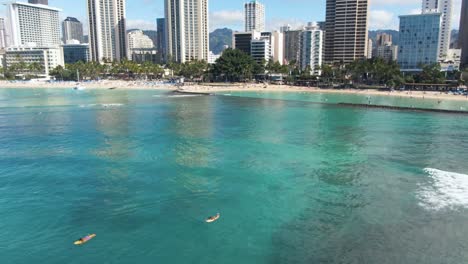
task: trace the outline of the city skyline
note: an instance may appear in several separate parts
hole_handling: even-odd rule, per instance
[[[325,18],[325,0],[321,0],[313,3],[307,0],[293,0],[294,4],[285,6],[284,3],[278,0],[264,0],[266,11],[266,30],[272,30],[276,29],[285,24],[290,24],[294,28],[312,21],[323,21]],[[421,11],[421,0],[375,0],[370,2],[370,19],[369,30],[382,29],[391,29],[398,30],[398,15],[414,14]],[[219,28],[227,27],[236,30],[243,30],[244,26],[244,4],[249,1],[245,0],[221,1],[213,0],[209,2],[210,8],[210,31]],[[135,28],[156,30],[156,18],[160,17],[164,17],[164,0],[134,0],[127,2],[127,28],[131,29]],[[61,16],[62,21],[68,16],[75,17],[84,22],[85,33],[88,29],[86,11],[86,1],[50,0],[48,5],[62,9]],[[461,6],[461,0],[454,0],[454,13],[451,28],[458,30]],[[2,10],[2,16],[6,15],[5,7]]]

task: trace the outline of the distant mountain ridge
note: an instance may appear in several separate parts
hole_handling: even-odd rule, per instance
[[[210,34],[210,39],[209,37],[210,43],[210,50],[215,54],[221,54],[224,49],[225,44],[226,45],[230,47],[232,46],[232,35],[233,31],[231,29],[227,28],[223,28],[221,29],[217,29],[211,33]]]

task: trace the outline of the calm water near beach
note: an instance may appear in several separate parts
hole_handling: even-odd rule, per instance
[[[57,263],[170,263],[239,264],[304,263],[455,264],[468,263],[468,116],[432,113],[341,107],[330,103],[347,102],[365,103],[368,97],[356,95],[285,93],[232,93],[214,96],[171,96],[162,91],[0,89],[0,264]],[[381,97],[372,97],[375,103],[430,106],[434,101]],[[98,237],[81,247],[74,246],[73,241],[89,233],[96,233]],[[440,109],[467,107],[465,102],[442,102]],[[206,224],[203,219],[219,212],[222,216],[216,223]]]

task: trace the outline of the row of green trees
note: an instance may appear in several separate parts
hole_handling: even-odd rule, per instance
[[[79,74],[82,79],[88,79],[93,80],[101,78],[140,79],[158,79],[163,77],[165,68],[171,71],[173,76],[181,76],[193,81],[206,81],[213,80],[233,82],[251,80],[258,74],[262,74],[266,71],[270,73],[277,73],[288,74],[290,70],[288,66],[284,66],[277,62],[261,63],[260,64],[255,61],[248,55],[239,50],[231,49],[227,49],[215,64],[211,65],[204,61],[192,61],[184,63],[179,63],[171,62],[166,65],[160,65],[149,62],[139,64],[133,61],[126,60],[119,62],[106,63],[102,64],[94,62],[80,62],[73,64],[68,64],[64,67],[59,66],[50,73],[59,80],[77,80]]]
[[[328,85],[341,84],[397,87],[405,83],[444,83],[448,80],[461,80],[461,72],[442,73],[439,64],[423,66],[421,73],[404,76],[400,71],[399,65],[395,62],[387,62],[378,58],[357,60],[349,64],[338,63],[331,65],[324,65],[318,70],[322,72],[321,76],[312,75],[309,67],[303,71],[294,60],[286,66],[274,61],[257,63],[252,57],[237,49],[226,49],[213,66],[204,61],[192,61],[180,64],[172,62],[163,66],[148,61],[141,64],[127,60],[102,64],[95,62],[80,62],[73,64],[68,64],[64,67],[59,66],[50,73],[60,80],[74,80],[81,79],[94,80],[103,78],[126,79],[159,79],[163,77],[166,70],[170,70],[173,76],[181,76],[194,81],[217,81],[240,82],[253,80],[256,76],[272,74],[283,74],[289,82],[309,80]],[[37,63],[29,65],[21,62],[5,69],[5,76],[14,76],[14,73],[41,73],[45,70]]]
[[[67,64],[66,67],[59,66],[49,73],[58,80],[77,80],[79,76],[82,79],[95,80],[102,78],[114,78],[125,79],[134,78],[132,79],[141,78],[157,78],[163,75],[164,69],[160,65],[149,62],[146,62],[142,64],[138,64],[132,61],[124,60],[125,61],[102,64],[95,62],[78,62],[74,64]]]
[[[5,68],[1,68],[1,71],[7,79],[13,79],[16,75],[21,74],[28,77],[33,77],[39,75],[44,74],[44,66],[38,63],[33,63],[29,64],[22,61],[18,62],[20,63],[15,63],[10,66],[11,67]]]

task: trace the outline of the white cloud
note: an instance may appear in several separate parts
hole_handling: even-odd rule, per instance
[[[299,19],[293,19],[295,18],[287,19],[276,18],[267,21],[266,24],[267,27],[266,30],[269,31],[279,30],[281,26],[290,25],[292,29],[298,29],[303,27],[307,24],[306,21]]]
[[[225,27],[230,28],[236,30],[241,30],[244,26],[244,15],[242,11],[236,10],[220,10],[222,11],[218,11],[212,12],[210,14],[210,22],[209,20],[210,26],[210,31],[212,31],[218,28],[223,28]]]
[[[400,5],[412,6],[415,5],[421,5],[421,0],[374,0],[371,2],[371,6],[381,6]]]
[[[127,21],[126,25],[127,29],[133,29],[150,30],[156,30],[156,26],[155,22],[143,20],[127,20],[126,23]]]
[[[422,12],[422,10],[420,9],[411,9],[408,13],[408,14],[413,15],[421,14]]]
[[[393,13],[383,10],[373,10],[371,11],[370,12],[370,29],[397,29],[398,27],[398,21],[396,17]]]

